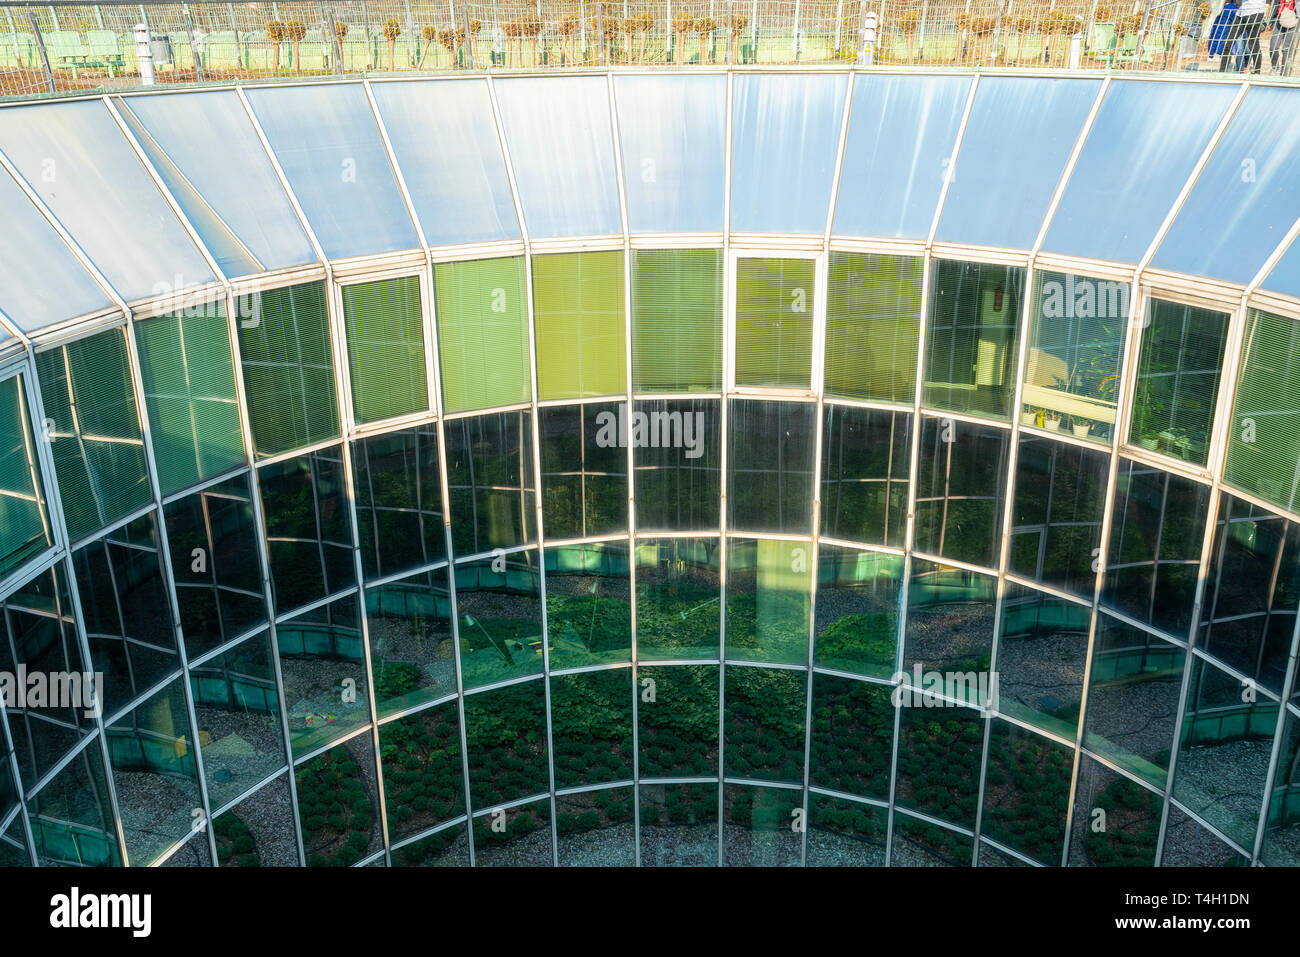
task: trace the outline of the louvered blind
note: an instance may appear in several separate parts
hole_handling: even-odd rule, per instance
[[[150,431],[161,490],[166,495],[191,487],[242,464],[244,457],[227,320],[221,304],[215,303],[194,309],[191,314],[162,316],[142,321],[135,326]]]
[[[738,386],[810,389],[815,282],[815,262],[809,259],[742,258],[737,261],[736,286],[736,310],[735,379]]]
[[[723,285],[721,250],[686,249],[682,250],[638,250],[632,254],[632,324],[633,376],[635,391],[679,393],[697,391],[716,392],[721,390],[722,307]]]
[[[0,577],[7,575],[29,558],[43,550],[50,542],[43,515],[42,497],[36,470],[34,441],[26,410],[21,376],[14,376],[0,383]]]
[[[1296,511],[1300,474],[1300,325],[1291,319],[1253,310],[1249,320],[1228,445],[1225,479],[1231,484],[1286,509]]]
[[[344,286],[342,290],[343,313],[346,328],[353,410],[357,423],[364,423],[427,410],[428,396],[419,278],[411,276]]]
[[[524,260],[520,256],[494,259],[440,264],[435,267],[438,338],[444,410],[450,412],[484,409],[526,402],[531,398],[527,328]]]
[[[541,400],[622,394],[626,392],[625,301],[623,275],[623,254],[619,250],[534,256],[533,262],[533,298],[538,362],[538,389]]]
[[[828,395],[865,400],[911,404],[914,400],[922,289],[922,260],[915,257],[836,252],[829,256],[825,359],[825,390]]]
[[[261,292],[254,316],[239,322],[239,337],[244,385],[256,453],[260,457],[275,455],[334,438],[340,434],[325,285],[322,281]]]

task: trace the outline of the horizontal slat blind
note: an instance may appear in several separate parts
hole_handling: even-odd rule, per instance
[[[625,309],[622,251],[602,251],[534,256],[533,263],[533,283],[538,369],[538,397],[544,400],[621,394],[626,392]]]
[[[634,391],[679,393],[697,391],[716,392],[721,390],[722,306],[723,291],[722,254],[721,250],[689,249],[681,250],[637,250],[632,255],[632,323],[633,375]]]
[[[439,355],[445,412],[476,410],[527,402],[531,397],[530,385],[524,261],[520,256],[436,265],[435,274]]]
[[[338,437],[340,433],[325,286],[321,281],[261,292],[255,318],[239,321],[239,337],[244,384],[256,454],[261,457],[279,454]]]
[[[366,423],[429,409],[419,278],[411,276],[343,286],[342,291],[343,311],[347,337],[352,402],[356,423]]]
[[[221,304],[213,303],[194,310],[193,314],[162,316],[141,321],[135,328],[152,442],[162,493],[167,495],[195,485],[241,465],[244,457],[227,320]]]
[[[737,261],[736,288],[736,384],[742,386],[808,389],[811,385],[812,334],[814,310],[815,262],[809,259],[742,258]]]
[[[910,405],[914,400],[921,303],[923,261],[916,257],[839,252],[829,254],[825,360],[825,390],[828,395],[872,401],[893,402]]]
[[[0,383],[0,577],[5,576],[50,544],[43,515],[43,498],[35,469],[35,451],[31,429],[26,411],[21,376],[14,376]]]
[[[114,329],[38,354],[37,369],[63,509],[72,541],[91,534],[147,504],[151,498],[142,433],[131,379],[124,329]]]
[[[1300,472],[1300,324],[1287,318],[1252,310],[1248,325],[1228,447],[1225,481],[1290,511],[1296,510]]]

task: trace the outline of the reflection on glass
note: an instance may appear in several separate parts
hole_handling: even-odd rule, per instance
[[[908,608],[902,669],[915,681],[915,673],[939,672],[943,685],[932,690],[976,704],[984,704],[991,690],[991,675],[981,692],[979,677],[988,673],[991,658],[996,580],[994,576],[980,574],[913,558],[908,594]]]
[[[1068,858],[1069,866],[1128,867],[1154,867],[1161,812],[1161,800],[1157,794],[1084,755],[1080,758]],[[1105,827],[1099,830],[1093,822],[1105,822]]]
[[[820,510],[822,536],[854,542],[902,547],[906,526],[911,444],[911,414],[827,404],[823,429]]]
[[[997,566],[1005,501],[1010,438],[1009,433],[999,428],[928,416],[923,419],[919,454],[914,546],[917,551],[992,568]]]
[[[423,426],[354,441],[352,445],[355,497],[363,570],[367,580],[387,577],[402,571],[427,566],[446,559],[446,549],[436,430]]]
[[[725,788],[723,842],[725,867],[765,866],[800,866],[802,851],[802,832],[793,827],[792,823],[803,809],[803,791],[796,789],[727,784]]]
[[[625,542],[604,543],[545,548],[547,599],[546,604],[551,666],[553,670],[627,661],[631,659],[631,612],[628,550]]]
[[[476,818],[472,824],[476,867],[548,867],[553,865],[554,859],[551,840],[550,813],[550,801],[544,799]]]
[[[551,680],[550,711],[554,760],[555,788],[560,789],[632,779],[632,680],[630,668],[613,669],[553,676]]]
[[[558,835],[559,866],[614,867],[635,866],[634,792],[631,787],[580,792],[556,797],[556,824]]]
[[[455,665],[447,568],[443,567],[365,589],[365,611],[370,641],[377,713],[382,717],[456,692]]]
[[[1260,861],[1267,866],[1300,866],[1300,713],[1289,709],[1286,719],[1286,727],[1282,737],[1279,759],[1268,811],[1268,820],[1260,853]]]
[[[83,749],[27,802],[38,862],[41,866],[117,866],[122,862],[101,751],[96,742]]]
[[[634,250],[631,265],[631,298],[633,387],[636,392],[716,392],[722,388],[722,355],[723,251],[716,249]]]
[[[728,578],[725,629],[726,659],[734,660],[806,665],[808,660],[809,618],[811,603],[811,543],[780,540],[728,539]]]
[[[294,822],[287,775],[283,775],[245,798],[229,810],[217,816],[213,823],[219,867],[291,867],[299,865],[298,847],[294,838],[296,826]]]
[[[463,688],[468,689],[508,679],[541,673],[543,669],[543,629],[540,578],[536,549],[497,555],[490,559],[459,563],[454,568]]]
[[[541,452],[543,520],[547,538],[554,540],[594,536],[627,530],[628,498],[626,441],[637,441],[637,422],[627,423],[626,403],[588,403],[579,405],[543,408],[539,412]]]
[[[888,801],[895,710],[890,686],[821,674],[815,674],[810,751],[811,755],[810,785],[845,794]]]
[[[821,544],[819,550],[815,629],[816,633],[815,664],[822,667],[885,678],[891,677],[896,670],[899,600],[904,569],[903,557]]]
[[[1058,866],[1062,860],[1074,754],[1072,749],[998,718],[990,728],[988,767],[985,780],[981,834],[1027,856],[1045,866]]]
[[[731,665],[725,671],[725,776],[803,785],[805,713],[807,674],[799,670],[781,670]]]
[[[361,734],[297,767],[295,775],[300,817],[300,830],[308,867],[351,866],[382,848],[382,828],[378,807],[375,759],[371,734]]]
[[[311,609],[280,623],[276,626],[278,649],[289,724],[291,750],[295,756],[308,753],[368,722],[370,718],[364,651],[356,595],[351,595]]]
[[[535,539],[534,516],[534,489],[531,420],[529,411],[515,411],[458,419],[446,423],[445,436],[453,547],[457,555],[469,555],[531,542]]]
[[[640,753],[639,770],[641,778],[717,776],[719,673],[718,666],[686,666],[640,667],[638,671],[637,708]]]
[[[457,705],[451,702],[380,726],[380,751],[385,787],[385,797],[390,839],[395,841],[421,833],[463,814],[466,806]]]
[[[815,261],[808,259],[746,258],[737,259],[735,282],[735,381],[737,386],[800,389],[811,388],[813,323],[816,290]]]
[[[720,544],[717,538],[639,540],[636,555],[637,633],[638,655],[641,660],[718,659],[720,651]]]
[[[1224,480],[1269,502],[1294,511],[1300,487],[1300,478],[1294,465],[1300,457],[1300,432],[1292,410],[1300,406],[1300,325],[1292,319],[1252,310],[1249,315],[1228,440]]]
[[[987,720],[976,711],[956,706],[924,707],[902,707],[898,756],[895,800],[898,807],[914,809],[960,827],[973,828],[975,823],[983,742]]]
[[[1248,867],[1251,859],[1221,840],[1197,820],[1171,804],[1169,811],[1161,862],[1163,867]]]
[[[890,859],[892,867],[970,867],[975,842],[971,836],[898,811],[894,818],[894,833]]]
[[[809,534],[811,530],[816,404],[730,399],[728,490],[729,527],[747,532]]]
[[[472,807],[477,811],[548,791],[549,783],[545,706],[545,690],[541,680],[515,684],[467,696],[464,700],[465,725]]]
[[[909,405],[914,402],[922,291],[923,261],[918,257],[840,252],[829,253],[825,355],[825,393],[829,396]]]
[[[27,407],[27,399],[21,374],[0,382],[0,577],[6,576],[52,543],[52,534],[47,522],[44,492]]]
[[[469,865],[469,844],[466,825],[462,823],[446,827],[422,838],[392,850],[392,867],[461,867]]]
[[[721,403],[716,399],[638,401],[634,403],[633,438],[637,436],[635,429],[640,428],[643,439],[634,442],[635,489],[637,529],[675,532],[715,530],[719,523],[721,443],[720,430]]]
[[[1075,737],[1079,718],[1090,621],[1090,608],[1023,586],[1008,584],[1003,602],[998,655],[998,708],[1001,712],[1071,740]]]
[[[809,794],[809,822],[807,840],[806,866],[880,867],[885,865],[888,809],[864,803],[818,794]]]
[[[712,867],[718,864],[718,784],[643,784],[639,786],[641,859],[642,866],[665,867]]]

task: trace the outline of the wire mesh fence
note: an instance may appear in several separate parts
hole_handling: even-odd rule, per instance
[[[1274,0],[1262,20],[1237,19],[1222,0],[818,0],[310,0],[174,3],[148,0],[137,4],[0,4],[0,96],[257,79],[414,71],[542,69],[608,65],[713,66],[728,64],[856,63],[889,66],[994,66],[1118,70],[1228,70],[1290,75],[1296,27],[1285,28]]]

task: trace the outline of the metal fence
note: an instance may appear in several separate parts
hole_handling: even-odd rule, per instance
[[[137,87],[151,82],[162,85],[367,73],[566,68],[575,66],[836,63],[926,66],[1007,66],[1129,70],[1253,69],[1258,48],[1260,72],[1290,74],[1292,31],[1270,21],[1259,38],[1217,26],[1222,0],[1129,0],[1121,3],[1098,0],[290,0],[286,2],[176,3],[147,0],[141,3],[43,4],[0,2],[0,97]]]

